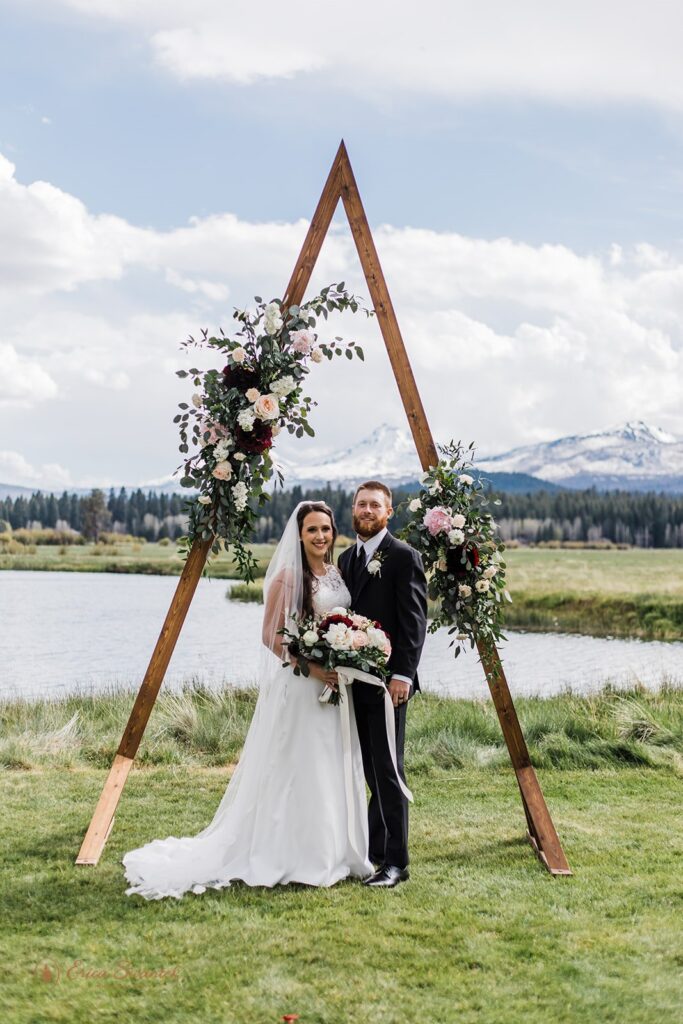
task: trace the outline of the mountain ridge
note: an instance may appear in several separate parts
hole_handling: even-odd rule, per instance
[[[512,490],[539,489],[545,485],[552,488],[649,491],[683,493],[683,440],[640,419],[604,430],[572,435],[530,445],[518,446],[505,452],[475,460],[475,469],[490,477],[493,487]],[[407,431],[384,423],[356,443],[334,452],[297,461],[288,457],[274,459],[283,472],[287,490],[298,485],[305,489],[323,488],[329,484],[349,490],[365,479],[380,478],[393,488],[416,483],[422,471],[412,439]],[[139,484],[125,486],[128,492],[136,490],[183,493],[176,478],[169,476]],[[0,497],[28,497],[37,490],[60,494],[65,488],[57,490],[0,483]],[[88,494],[91,488],[66,488],[71,493]],[[118,489],[122,484],[102,486],[102,490]]]

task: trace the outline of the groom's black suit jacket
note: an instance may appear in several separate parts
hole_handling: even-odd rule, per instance
[[[391,639],[392,653],[389,662],[390,673],[402,675],[413,680],[413,690],[419,690],[417,669],[426,633],[427,609],[427,585],[420,554],[411,547],[387,532],[377,550],[382,560],[380,572],[373,577],[362,563],[353,571],[356,548],[355,543],[341,554],[338,560],[338,566],[351,594],[351,607],[354,612],[379,621]],[[354,687],[354,700],[375,702],[381,698],[381,692],[371,685],[355,682]]]

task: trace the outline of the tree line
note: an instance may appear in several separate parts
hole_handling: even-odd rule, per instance
[[[580,491],[563,490],[497,494],[501,504],[492,509],[502,538],[527,543],[575,541],[590,542],[608,541],[642,547],[683,548],[683,496],[617,491],[603,493],[591,489]],[[60,496],[35,492],[32,496],[0,499],[0,530],[3,522],[13,529],[50,529],[95,540],[105,531],[131,535],[153,541],[167,537],[173,541],[183,534],[186,525],[185,504],[187,495],[112,488],[108,494],[96,489],[86,496],[65,492]],[[325,500],[332,509],[341,533],[352,534],[351,508],[352,494],[329,484],[326,488],[304,490],[299,486],[287,491],[277,491],[260,511],[253,540],[262,542],[278,538],[293,509],[300,500]],[[416,486],[394,490],[394,505],[417,491]],[[400,529],[406,518],[405,511],[397,514],[391,524],[394,531]]]

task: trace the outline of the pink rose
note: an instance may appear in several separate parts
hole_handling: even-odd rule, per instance
[[[309,329],[303,329],[289,333],[292,344],[293,351],[306,355],[310,354],[315,341],[315,334]]]
[[[453,527],[453,521],[451,516],[447,509],[439,506],[428,510],[423,517],[423,523],[427,528],[431,536],[436,536],[440,533],[448,533]]]
[[[253,403],[257,401],[260,396],[260,392],[255,388],[251,388],[245,392],[245,396],[249,402]]]
[[[257,416],[263,420],[268,420],[276,418],[279,414],[279,404],[277,398],[271,394],[260,395],[254,404],[254,410]]]
[[[352,647],[354,650],[358,650],[368,645],[368,638],[364,632],[358,631],[354,631],[352,639]]]
[[[367,626],[371,624],[370,620],[363,616],[358,614],[354,614],[350,617],[354,625],[362,629],[366,628]]]
[[[229,436],[229,430],[219,423],[214,423],[206,422],[202,427],[201,431],[202,435],[208,430],[209,432],[209,436],[207,444],[215,444],[222,438]]]
[[[218,480],[229,480],[232,476],[232,468],[228,460],[217,463],[211,474]]]

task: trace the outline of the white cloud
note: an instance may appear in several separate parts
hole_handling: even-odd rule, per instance
[[[47,489],[51,488],[56,489],[73,487],[73,481],[68,470],[56,463],[48,463],[38,466],[34,466],[22,455],[17,451],[0,450],[0,482],[10,483],[15,485]]]
[[[14,405],[0,416],[0,434],[6,447],[37,464],[44,459],[71,465],[78,480],[108,477],[115,482],[163,476],[177,466],[175,430],[170,422],[184,390],[173,371],[187,363],[177,344],[203,327],[231,329],[229,303],[246,304],[256,291],[269,298],[283,291],[305,233],[306,223],[249,223],[228,213],[214,214],[168,231],[137,228],[119,218],[93,217],[79,200],[49,186],[20,185],[4,164],[9,248],[23,253],[10,285],[0,285],[0,400]],[[534,246],[507,238],[483,240],[451,233],[383,225],[373,230],[434,436],[474,439],[483,453],[641,417],[683,436],[683,263],[678,256],[648,244],[584,255],[560,245]],[[384,420],[403,425],[403,414],[376,322],[354,317],[320,329],[364,342],[366,364],[322,365],[310,380],[320,405],[314,415],[318,444],[333,449],[363,436]],[[335,226],[324,246],[312,287],[343,278],[361,294],[368,296],[348,230]]]
[[[550,4],[545,0],[479,0],[424,0],[419,4],[349,1],[343,7],[304,0],[252,3],[242,0],[197,0],[190,6],[183,0],[133,2],[129,0],[62,0],[63,4],[90,16],[124,24],[146,39],[157,62],[180,79],[205,78],[244,84],[266,78],[321,74],[342,89],[391,95],[398,89],[462,99],[477,97],[530,97],[553,101],[644,102],[680,109],[683,105],[683,65],[680,59],[683,7],[667,0],[576,0],[571,4]]]
[[[36,362],[19,354],[12,345],[0,341],[0,404],[24,403],[31,404],[56,396],[58,386],[46,370]]]

